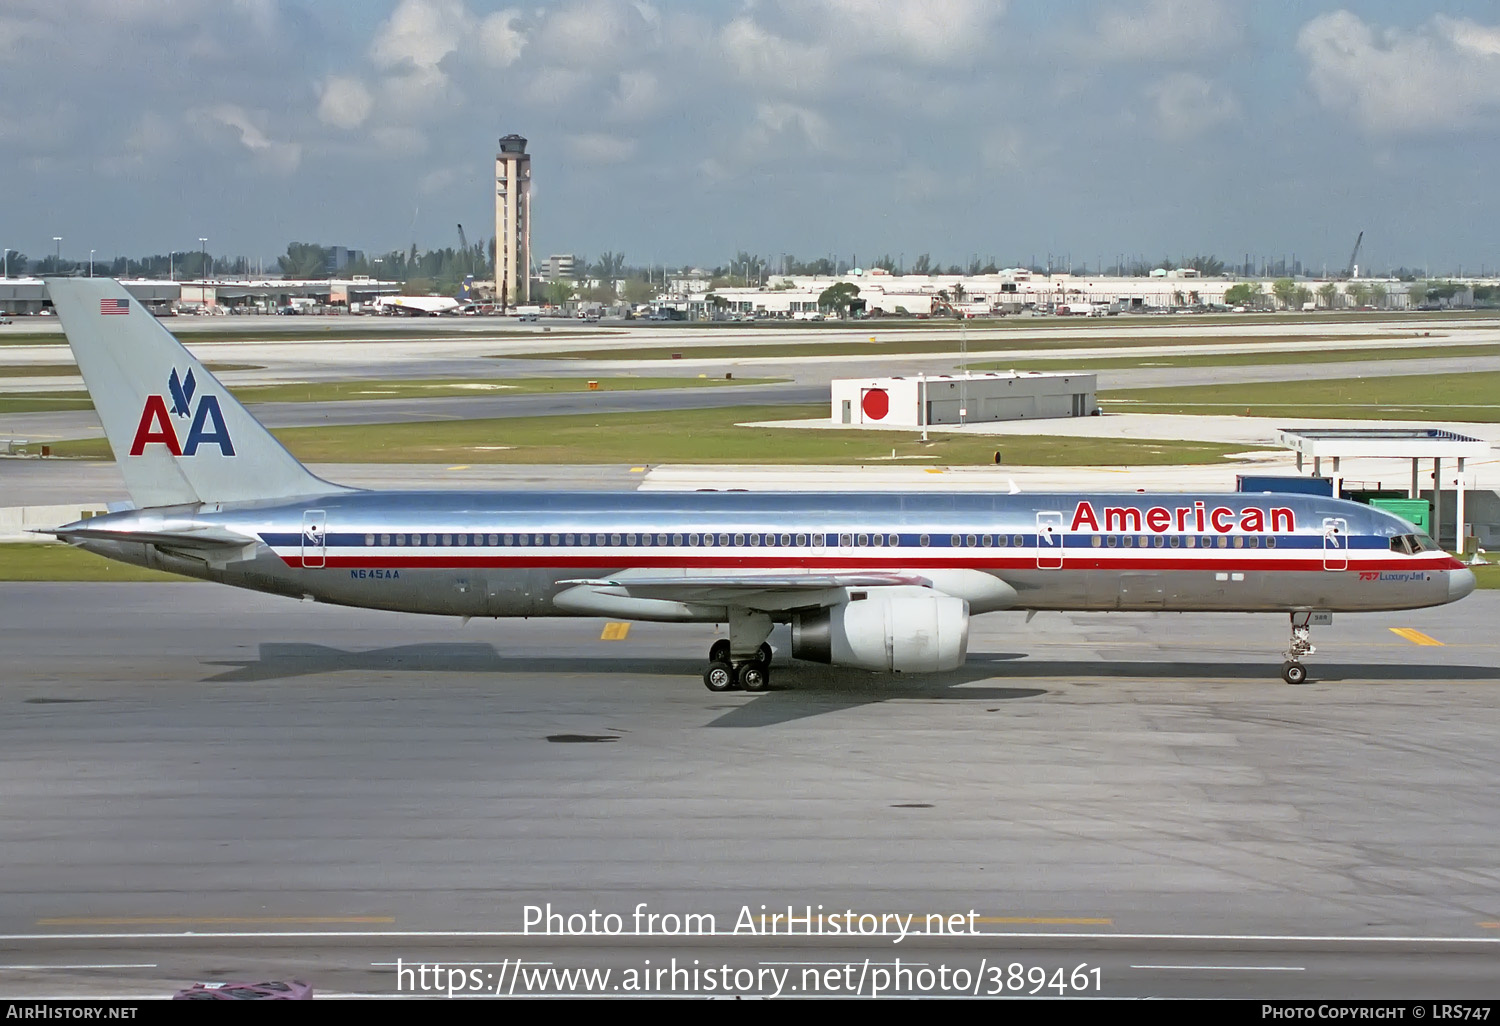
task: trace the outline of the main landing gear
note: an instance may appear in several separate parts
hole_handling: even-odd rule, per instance
[[[1316,650],[1310,640],[1310,614],[1294,612],[1290,615],[1291,625],[1291,638],[1285,661],[1281,668],[1281,675],[1284,681],[1291,685],[1302,685],[1307,680],[1307,672],[1301,661],[1304,656],[1313,654]]]
[[[761,613],[730,611],[730,638],[715,641],[709,649],[709,664],[703,676],[705,686],[712,692],[721,693],[739,688],[749,692],[761,692],[768,689],[772,651],[766,640],[772,629],[770,617]]]

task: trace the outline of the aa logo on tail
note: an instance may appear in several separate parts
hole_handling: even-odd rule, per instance
[[[197,387],[191,368],[182,378],[174,367],[168,381],[168,390],[173,401],[169,414],[165,398],[160,394],[147,396],[130,450],[130,456],[142,455],[146,446],[155,443],[166,445],[170,453],[176,456],[195,456],[201,444],[215,443],[223,456],[235,456],[235,451],[216,396],[207,393],[201,397],[194,412],[191,404]],[[182,419],[192,418],[185,440],[181,442],[171,418],[173,414]]]

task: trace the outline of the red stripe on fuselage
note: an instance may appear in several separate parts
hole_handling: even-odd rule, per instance
[[[640,553],[579,556],[535,556],[463,555],[450,550],[434,552],[431,558],[410,555],[388,556],[348,556],[328,554],[317,567],[357,569],[593,568],[627,566],[633,568],[751,568],[761,570],[847,569],[856,567],[867,570],[927,569],[1038,570],[1037,556],[971,559],[821,557],[798,559],[718,555],[697,557],[647,556]],[[1060,568],[1044,568],[1053,573],[1074,570],[1241,572],[1327,570],[1321,551],[1302,558],[1199,557],[1195,559],[1068,556]],[[1448,556],[1425,561],[1382,553],[1367,559],[1356,554],[1349,556],[1347,571],[1434,571],[1464,568],[1462,563]],[[301,554],[280,556],[288,566],[303,567]]]

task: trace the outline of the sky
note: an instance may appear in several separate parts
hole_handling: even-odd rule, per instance
[[[472,240],[493,235],[492,174],[499,135],[522,134],[533,157],[533,254],[623,252],[631,265],[725,265],[737,251],[871,263],[883,253],[909,264],[924,251],[938,262],[1113,264],[1118,257],[1299,258],[1312,269],[1342,268],[1362,230],[1361,265],[1476,271],[1500,266],[1495,214],[1500,163],[1500,3],[1444,0],[1421,4],[1210,0],[1010,0],[575,0],[520,6],[464,0],[6,0],[0,7],[0,244],[39,258],[60,247],[73,260],[193,249],[272,260],[291,240],[382,251],[456,246],[459,222]]]

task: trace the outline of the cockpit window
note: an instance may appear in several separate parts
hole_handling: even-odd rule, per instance
[[[1438,551],[1439,547],[1431,537],[1422,533],[1396,535],[1390,539],[1390,551],[1408,554],[1415,554],[1426,552]]]

